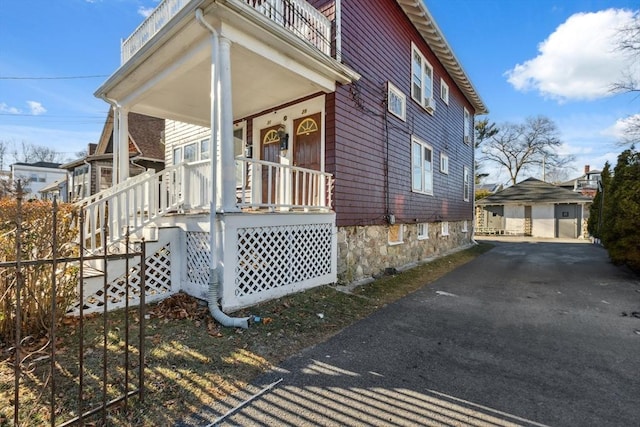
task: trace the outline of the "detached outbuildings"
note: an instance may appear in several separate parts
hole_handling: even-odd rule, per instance
[[[530,178],[476,202],[476,234],[480,235],[493,234],[518,235],[547,238],[584,238],[588,236],[586,226],[592,199],[579,193],[532,178]]]

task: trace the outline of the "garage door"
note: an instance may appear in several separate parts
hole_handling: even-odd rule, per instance
[[[556,237],[561,238],[577,238],[578,236],[580,213],[579,206],[574,204],[560,204],[555,206],[556,233]]]

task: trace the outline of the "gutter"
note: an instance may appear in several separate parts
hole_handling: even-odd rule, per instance
[[[210,97],[211,103],[211,115],[210,119],[211,127],[210,145],[211,149],[211,174],[212,192],[210,210],[210,239],[211,261],[209,284],[208,307],[213,318],[225,327],[248,328],[250,317],[242,318],[233,318],[224,313],[218,306],[220,281],[220,272],[218,266],[219,262],[217,250],[220,245],[220,236],[216,226],[217,202],[217,161],[215,161],[215,154],[218,150],[218,144],[217,137],[219,128],[218,107],[219,89],[217,83],[219,73],[218,66],[219,51],[218,46],[218,32],[204,19],[202,8],[197,8],[195,12],[195,20],[211,34],[211,61],[212,65],[211,80],[211,93]]]

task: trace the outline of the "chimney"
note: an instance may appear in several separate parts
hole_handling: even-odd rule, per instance
[[[585,165],[584,168],[584,173],[585,175],[589,173],[590,169],[590,165]]]

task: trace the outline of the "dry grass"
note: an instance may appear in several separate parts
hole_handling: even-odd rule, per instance
[[[490,245],[482,244],[393,276],[389,276],[357,288],[351,293],[343,293],[330,285],[265,303],[235,315],[259,314],[266,322],[253,325],[247,330],[222,329],[211,319],[206,308],[190,297],[180,294],[159,305],[148,306],[145,332],[145,399],[142,404],[137,397],[132,397],[127,408],[121,405],[110,410],[106,417],[108,426],[148,426],[173,425],[200,409],[241,389],[254,378],[304,348],[325,340],[350,324],[369,315],[380,307],[416,290],[490,249]],[[44,339],[30,347],[34,354],[24,363],[25,371],[20,387],[21,425],[48,425],[50,390],[43,385],[50,384],[48,350],[36,351],[48,341]],[[76,322],[68,322],[60,329],[56,373],[56,416],[59,423],[78,415],[78,326]],[[100,404],[103,397],[101,377],[104,352],[103,317],[95,316],[86,321],[84,336],[84,410]],[[122,393],[125,383],[124,360],[125,311],[110,314],[107,327],[108,400]],[[0,426],[9,426],[13,419],[13,372],[9,350],[0,348]],[[131,354],[129,361],[129,389],[134,389],[137,380],[138,349],[136,344],[130,344]],[[130,343],[135,343],[139,321],[136,309],[128,313]],[[102,417],[88,419],[85,425],[103,425]]]

